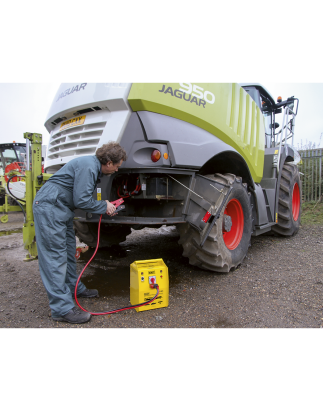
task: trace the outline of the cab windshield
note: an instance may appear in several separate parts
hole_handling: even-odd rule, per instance
[[[7,147],[0,147],[0,176],[3,176],[5,172],[5,168],[10,164],[14,162],[24,163],[26,150],[24,146],[17,146],[9,147],[11,146]]]

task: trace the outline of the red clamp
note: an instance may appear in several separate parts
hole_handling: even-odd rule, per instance
[[[112,204],[116,207],[120,206],[124,201],[122,198],[120,198],[116,200],[109,202]]]
[[[125,208],[125,206],[121,206],[122,203],[124,203],[124,200],[121,198],[118,199],[110,202],[112,204],[116,207],[116,212],[120,211]]]

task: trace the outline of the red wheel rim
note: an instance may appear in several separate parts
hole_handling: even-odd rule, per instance
[[[231,229],[228,233],[223,230],[223,239],[225,244],[228,249],[233,250],[237,248],[241,240],[243,234],[244,224],[244,217],[242,207],[240,203],[237,199],[233,199],[228,202],[224,214],[229,215],[231,218],[232,224]]]
[[[9,164],[5,167],[5,174],[9,173],[10,171],[14,170],[19,172],[19,174],[22,174],[22,171],[20,166],[18,162],[14,162]],[[11,182],[16,182],[20,180],[18,177],[15,177],[11,179]],[[6,183],[7,183],[9,179],[8,175],[6,175],[4,176]]]
[[[296,182],[293,189],[292,202],[292,212],[294,221],[297,221],[299,217],[300,209],[300,193],[299,186]]]

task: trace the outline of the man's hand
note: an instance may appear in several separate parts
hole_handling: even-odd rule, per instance
[[[118,214],[114,211],[116,211],[116,207],[107,200],[105,200],[107,204],[107,208],[106,213],[107,214],[111,216],[116,215],[114,214]]]

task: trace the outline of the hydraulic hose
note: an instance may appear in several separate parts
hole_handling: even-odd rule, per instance
[[[81,306],[77,298],[77,290],[79,282],[84,272],[95,256],[97,252],[99,245],[100,233],[100,229],[102,217],[102,215],[101,215],[99,220],[98,229],[98,235],[96,248],[92,256],[83,269],[80,274],[76,283],[75,290],[74,294],[75,300],[79,308],[86,312],[88,312],[92,315],[97,315],[95,316],[113,314],[122,311],[130,309],[136,308],[149,304],[157,298],[159,294],[159,288],[158,284],[154,284],[152,288],[156,288],[157,292],[155,296],[150,300],[149,300],[144,303],[142,303],[113,310],[105,312],[92,312],[87,310]]]

